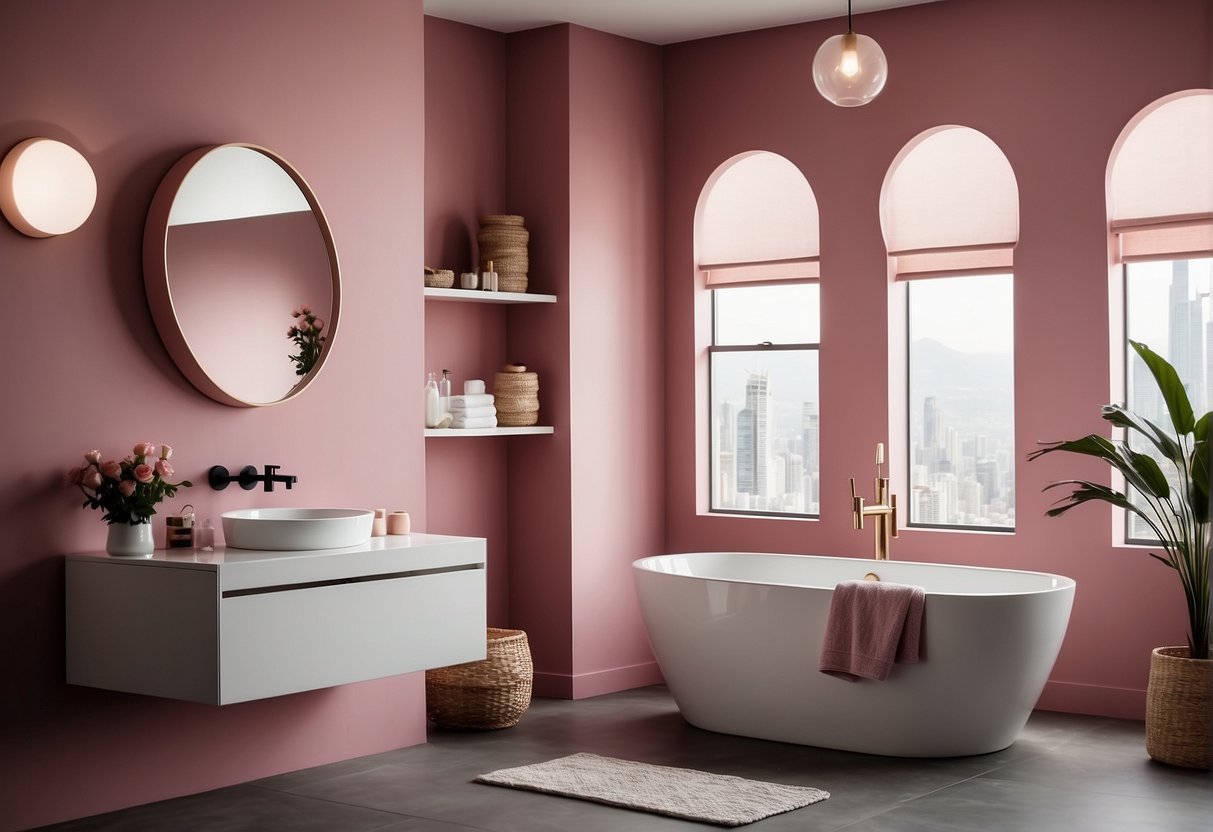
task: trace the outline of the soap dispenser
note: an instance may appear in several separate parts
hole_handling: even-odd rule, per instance
[[[442,416],[439,391],[434,372],[429,372],[424,392],[425,400],[425,427],[434,428],[438,427]]]
[[[452,384],[449,370],[443,369],[441,378],[438,383],[439,398],[440,404],[440,418],[451,412],[451,404]]]

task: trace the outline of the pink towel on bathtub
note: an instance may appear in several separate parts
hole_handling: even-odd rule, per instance
[[[833,594],[819,664],[821,672],[852,682],[862,679],[886,680],[894,663],[910,664],[919,662],[922,619],[925,593],[922,587],[872,581],[848,581],[837,584]]]

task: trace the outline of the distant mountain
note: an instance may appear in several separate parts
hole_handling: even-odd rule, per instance
[[[945,423],[963,431],[991,434],[999,430],[1010,430],[1013,400],[1013,361],[1010,355],[960,352],[930,338],[922,338],[912,344],[910,374],[916,401],[912,406],[920,409],[914,416],[921,418],[921,397],[935,396],[939,407],[944,413]]]

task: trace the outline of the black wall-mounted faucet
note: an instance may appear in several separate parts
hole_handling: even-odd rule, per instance
[[[251,465],[244,466],[236,475],[232,475],[225,466],[212,466],[208,473],[208,482],[213,489],[219,491],[224,490],[231,482],[237,482],[243,490],[252,490],[258,482],[264,483],[264,491],[270,492],[274,490],[274,483],[283,483],[289,491],[298,480],[296,475],[282,475],[277,473],[280,466],[266,464],[264,474],[258,474],[256,467]]]

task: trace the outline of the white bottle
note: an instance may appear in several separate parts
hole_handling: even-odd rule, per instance
[[[438,383],[440,406],[440,417],[449,414],[451,410],[450,406],[452,390],[452,384],[449,370],[443,369],[441,378]]]
[[[438,386],[434,373],[429,371],[425,391],[425,427],[434,428],[438,426],[442,416]]]

